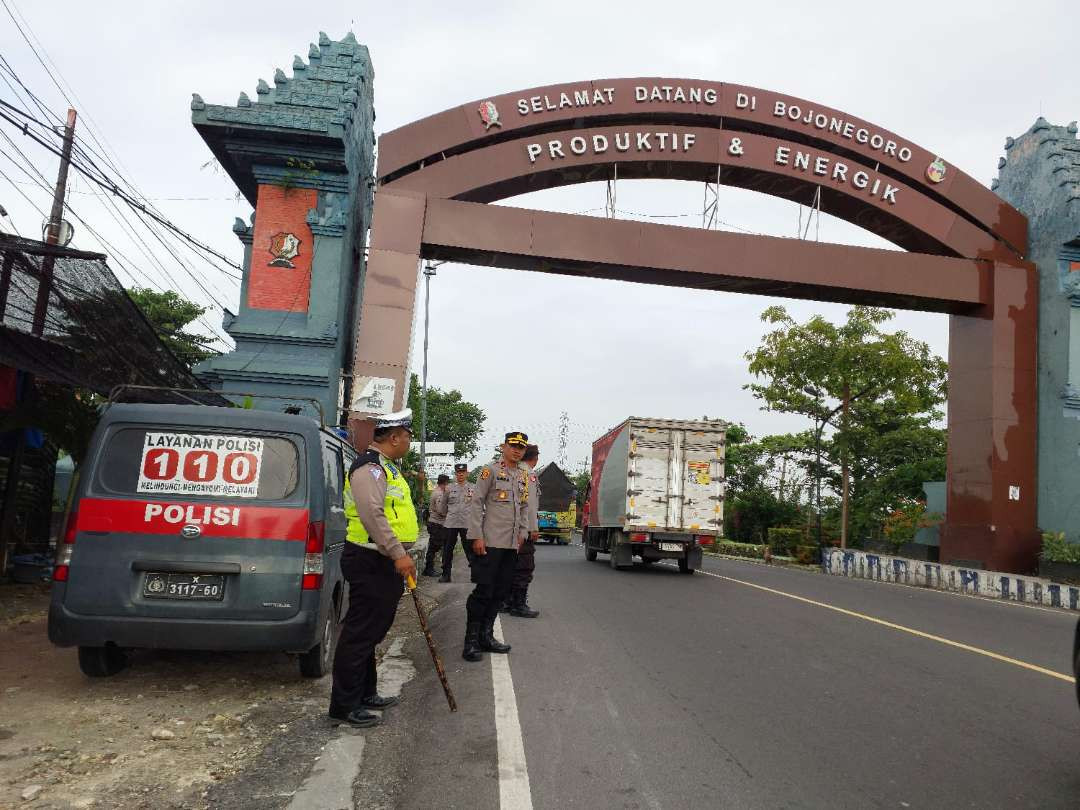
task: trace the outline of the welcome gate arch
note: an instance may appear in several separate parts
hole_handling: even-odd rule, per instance
[[[964,560],[999,570],[1029,570],[1039,549],[1035,503],[1037,281],[1034,266],[1025,261],[1028,220],[996,195],[944,160],[884,128],[813,102],[757,88],[696,80],[649,78],[598,80],[535,88],[463,104],[381,135],[370,246],[356,341],[353,390],[360,394],[393,380],[395,408],[403,406],[420,260],[430,259],[669,285],[948,313],[949,363],[947,505],[942,535],[942,561]],[[510,196],[558,186],[611,179],[650,178],[716,182],[808,204],[818,195],[821,210],[860,226],[906,250],[900,252],[487,205]],[[370,413],[357,409],[349,420],[359,440],[370,433]]]

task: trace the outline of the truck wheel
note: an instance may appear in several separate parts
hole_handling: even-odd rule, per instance
[[[596,561],[597,557],[597,551],[589,546],[587,539],[583,544],[584,546],[586,559],[591,562]]]
[[[338,612],[336,606],[331,604],[328,609],[320,642],[306,652],[299,656],[299,665],[302,676],[312,678],[320,678],[330,673],[333,664],[334,654],[338,637]]]
[[[695,571],[695,569],[690,567],[689,561],[686,557],[678,558],[678,565],[680,573],[685,574],[693,574]]]
[[[116,674],[126,667],[126,658],[122,650],[114,646],[93,647],[89,646],[79,646],[78,651],[78,658],[80,669],[88,677],[108,677]]]

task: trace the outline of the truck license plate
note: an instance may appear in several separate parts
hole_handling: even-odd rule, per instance
[[[671,543],[659,542],[659,550],[664,551],[679,552],[683,551],[683,545],[676,543]]]
[[[224,577],[220,575],[175,574],[150,572],[146,576],[143,589],[143,596],[149,598],[194,601],[223,601]]]

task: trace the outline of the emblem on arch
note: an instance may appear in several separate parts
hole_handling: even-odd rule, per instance
[[[939,157],[929,164],[926,171],[926,175],[930,182],[937,184],[944,180],[947,172],[947,164]]]
[[[495,104],[490,99],[480,104],[478,111],[486,131],[493,127],[497,127],[501,128],[502,125],[499,112]]]

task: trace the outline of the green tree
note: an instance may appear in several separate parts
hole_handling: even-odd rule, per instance
[[[745,386],[764,403],[764,410],[801,414],[814,421],[810,440],[827,425],[833,428],[830,437],[821,439],[825,480],[842,495],[841,536],[844,541],[852,519],[858,532],[879,532],[884,517],[901,499],[914,497],[915,476],[943,473],[944,444],[942,432],[933,426],[942,416],[940,408],[946,397],[946,363],[921,342],[903,332],[887,333],[879,326],[894,316],[888,310],[866,307],[852,307],[845,323],[838,326],[817,315],[800,325],[782,307],[774,306],[764,312],[761,319],[777,326],[755,351],[747,353],[750,372],[763,381]]]
[[[486,418],[485,414],[479,406],[463,399],[462,393],[455,389],[448,391],[429,386],[427,393],[426,437],[428,442],[454,442],[457,458],[468,458],[476,454]],[[427,502],[427,493],[419,473],[419,456],[421,421],[421,388],[417,375],[410,376],[410,384],[407,405],[413,412],[414,441],[413,448],[403,462],[403,469],[410,481],[414,502],[422,504]]]
[[[206,313],[207,309],[182,297],[173,290],[160,292],[146,288],[135,287],[128,290],[128,294],[132,300],[142,311],[164,344],[169,348],[179,361],[189,368],[218,353],[212,347],[215,342],[214,338],[194,332],[187,331],[186,327]]]
[[[725,502],[725,534],[732,539],[743,542],[766,543],[769,528],[798,525],[804,520],[800,502],[807,478],[803,453],[805,442],[803,437],[798,435],[767,436],[756,442],[743,424],[730,424],[727,432],[725,474],[727,482]]]

